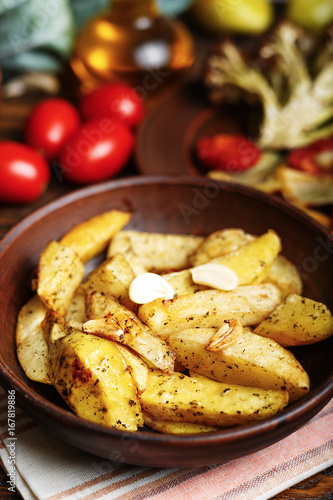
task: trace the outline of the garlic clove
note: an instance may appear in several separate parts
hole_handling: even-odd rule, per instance
[[[226,320],[224,323],[213,335],[204,349],[211,351],[218,351],[222,350],[232,344],[236,342],[238,338],[243,332],[243,327],[240,322],[236,319],[232,319],[230,320]]]
[[[175,294],[173,287],[161,276],[154,273],[147,272],[139,275],[132,281],[129,290],[129,296],[132,301],[138,304],[143,304],[151,302],[156,299],[161,298],[168,299],[172,299]]]
[[[228,291],[235,289],[238,285],[238,277],[236,273],[229,267],[222,264],[211,263],[207,263],[195,267],[190,270],[191,272],[193,282],[199,284],[204,285],[221,290]]]

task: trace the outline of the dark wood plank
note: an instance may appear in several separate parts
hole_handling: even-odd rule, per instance
[[[273,497],[273,500],[333,500],[333,466],[303,481],[291,488]]]

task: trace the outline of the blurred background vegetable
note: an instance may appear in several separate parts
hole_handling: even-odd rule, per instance
[[[218,47],[216,53],[209,58],[206,80],[212,102],[220,104],[231,99],[235,101],[243,99],[260,104],[262,111],[262,118],[259,128],[257,143],[261,148],[279,150],[301,147],[333,133],[333,35],[332,30],[328,30],[325,38],[310,37],[301,30],[285,20],[265,39],[255,57],[246,57],[234,43],[225,40]]]
[[[240,173],[246,171],[257,164],[261,156],[261,152],[258,148],[249,138],[244,135],[238,134],[224,134],[220,133],[212,137],[202,137],[197,144],[197,155],[200,162],[208,169],[218,169],[230,173]]]
[[[44,88],[48,93],[58,93],[59,84],[49,76],[59,74],[68,62],[71,55],[74,42],[79,29],[93,16],[104,9],[110,4],[110,0],[53,0],[46,2],[42,0],[12,0],[8,2],[0,2],[0,64],[3,82],[13,81],[17,74],[21,77],[11,89],[4,88],[4,95],[18,95],[32,87]],[[156,0],[162,15],[172,17],[184,14],[186,19],[194,20],[197,28],[216,37],[227,33],[236,34],[258,35],[267,31],[274,21],[275,6],[278,6],[278,12],[305,29],[320,30],[333,21],[333,0],[291,0],[287,1],[259,0]],[[36,79],[36,73],[41,77]]]
[[[51,172],[48,164],[44,158],[39,153],[29,146],[13,141],[2,141],[0,144],[0,169],[1,173],[0,194],[0,202],[20,204],[30,203],[38,199],[46,189],[51,177]]]
[[[50,162],[59,161],[60,177],[78,184],[86,184],[114,176],[124,168],[131,157],[137,127],[141,122],[154,92],[173,84],[168,75],[186,75],[196,56],[193,39],[198,34],[201,61],[207,61],[207,50],[216,49],[208,60],[206,83],[212,104],[219,106],[226,101],[247,101],[252,107],[252,125],[257,119],[258,128],[250,130],[257,155],[251,162],[248,147],[243,150],[235,137],[224,137],[216,143],[209,136],[196,150],[199,161],[209,169],[219,169],[218,174],[231,177],[239,182],[258,185],[267,192],[286,191],[280,187],[295,182],[295,175],[289,173],[289,166],[302,176],[302,188],[311,184],[304,176],[310,172],[317,175],[332,176],[332,144],[318,151],[318,139],[331,137],[333,132],[333,1],[329,0],[50,0],[11,0],[0,2],[0,64],[3,80],[3,97],[21,95],[31,89],[42,89],[48,94],[63,94],[73,102],[63,102],[64,108],[50,100],[41,102],[29,117],[21,137]],[[76,50],[85,25],[91,24],[97,13],[102,21],[102,30],[92,30],[92,36],[82,36],[83,48],[77,59],[84,70],[83,75],[75,71]],[[101,136],[96,119],[113,120],[114,116],[122,121]],[[80,151],[82,143],[89,134],[87,152]],[[126,79],[127,68],[135,78],[135,83]],[[86,92],[79,97],[77,90],[79,82]],[[196,63],[197,75],[202,78],[202,67]],[[282,157],[287,164],[284,169],[278,168]],[[77,78],[72,87],[71,67]],[[277,22],[280,15],[292,21]],[[328,183],[321,182],[320,189],[326,189]],[[110,18],[115,13],[119,26]],[[157,4],[163,18],[158,17]],[[98,45],[94,35],[99,32]],[[168,35],[160,40],[161,32]],[[152,16],[141,16],[145,11]],[[111,81],[111,87],[102,85]]]
[[[49,161],[56,159],[66,144],[79,127],[81,122],[81,119],[78,111],[71,103],[64,99],[58,98],[49,98],[41,101],[31,112],[26,122],[24,130],[24,136],[25,142],[38,151]]]
[[[190,10],[190,15],[197,25],[204,29],[209,33],[213,34],[234,33],[252,35],[257,35],[263,33],[269,28],[273,21],[274,15],[274,10],[270,0],[236,0],[232,1],[224,0],[196,0]]]
[[[137,93],[135,89],[122,83],[112,83],[103,85],[93,91],[83,96],[80,102],[80,110],[82,115],[85,120],[107,117],[111,118],[116,117],[126,123],[129,127],[134,129],[139,126],[145,115],[145,107],[142,97]]]
[[[285,14],[288,19],[304,29],[314,31],[318,31],[333,22],[333,0],[289,0],[286,5],[286,9]]]
[[[13,0],[12,2],[0,2],[0,65],[5,80],[9,78],[13,73],[22,71],[37,72],[41,71],[56,72],[60,70],[63,64],[70,56],[75,29],[72,10],[68,1],[55,2],[46,2],[42,0]]]
[[[130,156],[133,150],[134,144],[134,137],[129,127],[122,121],[118,119],[103,118],[88,121],[79,128],[70,139],[63,149],[60,156],[59,171],[58,173],[68,180],[75,184],[89,184],[102,181],[114,176],[124,167]]]

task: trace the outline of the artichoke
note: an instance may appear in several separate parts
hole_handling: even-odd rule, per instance
[[[205,78],[211,100],[218,104],[228,100],[254,99],[262,105],[263,117],[259,128],[258,145],[264,149],[282,150],[295,148],[310,144],[316,140],[333,134],[333,27],[328,28],[324,36],[319,38],[314,35],[310,36],[289,22],[283,21],[261,44],[256,58],[246,57],[236,45],[229,40],[222,42],[217,48],[216,53],[209,58],[207,72]]]

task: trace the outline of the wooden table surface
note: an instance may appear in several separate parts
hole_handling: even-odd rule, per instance
[[[3,100],[1,104],[0,117],[0,140],[10,139],[11,140],[22,140],[22,126],[29,111],[42,97],[39,95],[32,95],[24,97]],[[274,497],[275,500],[308,500],[312,499],[321,500],[333,500],[333,466],[321,472]],[[36,203],[20,206],[15,205],[11,206],[0,205],[0,238],[2,238],[13,225],[37,208],[54,199],[75,189],[73,186],[68,185],[65,181],[61,183],[54,177],[45,193]],[[8,491],[7,477],[2,467],[0,467],[0,499],[5,499],[17,500],[21,497]],[[134,161],[133,160],[121,175],[139,175]]]

